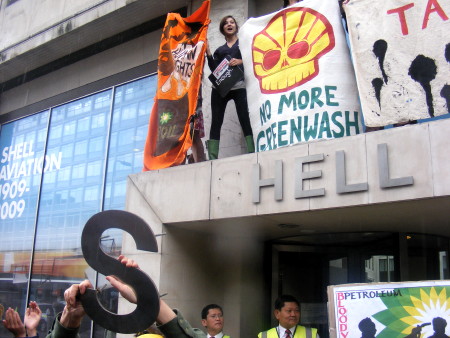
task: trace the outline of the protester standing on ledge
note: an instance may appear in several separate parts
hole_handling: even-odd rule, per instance
[[[210,160],[217,159],[219,150],[220,134],[226,108],[228,101],[234,100],[238,116],[246,141],[247,150],[250,154],[255,151],[252,130],[250,122],[244,78],[241,78],[231,89],[225,97],[222,97],[216,89],[212,87],[211,100],[212,120],[210,134],[210,140],[207,141],[208,154]],[[235,19],[231,16],[226,16],[220,22],[220,31],[225,37],[226,43],[218,48],[212,56],[208,45],[207,52],[207,58],[209,67],[213,72],[219,64],[227,57],[230,59],[229,66],[238,67],[243,71],[243,63],[241,53],[239,47],[239,41],[237,35],[239,29]]]
[[[300,315],[299,303],[297,299],[290,295],[282,295],[276,299],[274,314],[279,323],[278,326],[267,331],[262,332],[258,334],[258,338],[319,338],[316,328],[309,328],[299,325]]]

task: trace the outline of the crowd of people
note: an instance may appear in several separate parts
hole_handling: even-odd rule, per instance
[[[156,319],[156,323],[144,331],[135,335],[142,338],[159,338],[163,337],[172,338],[231,338],[224,333],[224,315],[222,307],[216,304],[210,304],[204,307],[201,312],[201,321],[206,333],[199,329],[194,328],[185,320],[180,312],[171,308],[160,298],[160,309]],[[57,315],[46,338],[76,338],[85,312],[79,296],[85,293],[88,288],[94,288],[88,279],[78,284],[71,285],[65,292],[64,296],[66,304],[62,312]],[[258,338],[274,338],[278,337],[285,338],[318,338],[317,330],[298,325],[300,318],[300,309],[298,300],[291,295],[282,295],[276,300],[274,314],[279,323],[277,327],[259,333]],[[37,303],[32,300],[25,314],[23,323],[17,311],[9,308],[3,321],[4,326],[17,338],[28,337],[38,338],[37,329],[42,313]],[[133,289],[114,276],[106,276],[107,280],[120,292],[121,296],[132,303],[136,303],[137,299]],[[121,255],[118,260],[127,267],[139,268],[138,264],[133,260]]]
[[[160,299],[160,308],[155,323],[146,330],[135,335],[139,338],[231,338],[224,333],[224,313],[222,307],[216,304],[210,304],[204,307],[201,312],[201,322],[206,332],[193,327],[185,320],[180,312],[170,307],[164,300]],[[274,304],[274,316],[278,323],[276,327],[271,328],[258,334],[258,338],[320,338],[317,329],[299,325],[300,319],[300,303],[293,295],[279,295]],[[51,338],[77,338],[78,334],[85,312],[79,296],[85,293],[88,288],[93,288],[89,280],[85,280],[79,284],[72,285],[65,291],[64,296],[66,304],[62,312],[57,315],[46,337]],[[37,303],[31,300],[26,311],[23,323],[17,311],[10,308],[6,311],[3,325],[17,338],[31,337],[35,338],[39,337],[37,330],[42,313]],[[107,280],[120,292],[121,296],[132,303],[137,303],[137,298],[132,288],[114,276],[106,276]],[[362,338],[374,338],[377,330],[371,318],[365,318],[358,325]],[[440,317],[435,317],[432,322],[434,334],[428,338],[450,338],[444,333],[447,325],[446,320]],[[138,264],[133,260],[122,255],[117,259],[126,266],[133,268],[139,268]],[[421,337],[422,327],[432,323],[426,323],[413,328],[410,335],[404,338]]]

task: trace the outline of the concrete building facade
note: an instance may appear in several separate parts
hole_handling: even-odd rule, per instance
[[[320,337],[328,337],[326,286],[340,283],[448,279],[450,162],[446,154],[450,121],[445,119],[338,139],[311,142],[260,153],[242,155],[246,145],[232,104],[227,109],[219,160],[142,173],[142,151],[154,91],[159,42],[166,13],[175,11],[188,15],[201,5],[200,0],[122,0],[72,1],[0,0],[0,112],[2,161],[0,170],[2,190],[0,256],[0,303],[23,311],[28,300],[37,300],[50,309],[41,328],[43,332],[62,303],[62,291],[70,284],[95,275],[83,262],[79,239],[86,220],[95,213],[107,209],[125,209],[141,216],[158,236],[159,253],[138,252],[131,237],[114,230],[105,235],[102,244],[114,256],[120,251],[136,260],[151,277],[170,306],[180,309],[193,326],[200,326],[200,310],[207,303],[218,303],[224,307],[226,332],[235,337],[250,337],[271,326],[273,300],[281,293],[295,294],[301,301],[302,323],[319,328]],[[225,2],[213,0],[211,6],[211,24],[208,37],[212,50],[223,43],[217,24],[224,15],[231,14],[242,24],[248,17],[264,15],[280,8],[283,1],[255,0]],[[105,305],[124,314],[133,308],[109,289],[104,298]],[[29,158],[28,169],[54,157],[56,168],[45,170],[24,169],[25,173],[10,174]],[[203,88],[206,140],[210,123],[210,85],[204,80]],[[102,336],[105,331],[85,321],[81,337]]]
[[[267,327],[273,301],[280,292],[297,294],[302,301],[302,318],[308,324],[322,325],[326,328],[327,320],[325,291],[327,285],[356,282],[439,279],[449,278],[447,266],[440,258],[439,251],[447,260],[448,230],[448,203],[449,185],[447,172],[449,163],[442,155],[448,144],[444,135],[450,121],[438,121],[430,123],[370,133],[342,139],[314,142],[261,153],[232,157],[215,161],[145,173],[130,175],[127,192],[127,209],[156,225],[155,232],[167,234],[162,238],[157,268],[141,254],[127,249],[128,241],[123,244],[128,255],[158,271],[159,288],[171,302],[179,303],[182,309],[199,308],[210,301],[224,304],[229,333],[239,336],[249,336],[262,327]],[[277,184],[281,186],[281,198],[276,196]],[[376,263],[375,272],[364,267]]]

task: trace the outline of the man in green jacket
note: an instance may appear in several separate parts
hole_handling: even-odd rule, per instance
[[[47,338],[79,338],[78,332],[85,312],[81,302],[77,299],[77,295],[84,294],[87,288],[93,288],[88,279],[79,284],[74,284],[65,291],[64,296],[66,303],[63,312],[56,317]],[[156,320],[159,328],[167,338],[205,338],[205,334],[201,330],[193,329],[180,313],[170,308],[164,301],[160,299],[160,310]],[[133,303],[136,303],[137,299],[131,288],[113,276],[107,276],[108,281],[119,291],[124,298]],[[134,261],[123,256],[119,256],[119,261],[126,266],[139,268]]]
[[[201,314],[202,320],[202,324],[205,328],[207,332],[207,338],[230,338],[230,336],[223,334],[224,321],[222,308],[216,304],[209,304],[203,308]]]
[[[258,338],[318,338],[317,329],[304,327],[305,326],[298,325],[300,318],[300,311],[298,299],[290,295],[282,295],[276,299],[274,314],[279,323],[278,326],[267,331],[261,332],[258,334]]]

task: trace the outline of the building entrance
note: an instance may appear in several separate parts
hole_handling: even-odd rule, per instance
[[[448,279],[448,262],[449,242],[448,238],[418,234],[390,233],[342,233],[292,237],[273,242],[271,246],[272,256],[272,278],[271,291],[272,305],[275,298],[281,294],[291,294],[297,297],[301,304],[301,324],[318,328],[320,337],[328,337],[327,292],[327,286],[350,283],[387,282],[402,281],[435,280]]]

